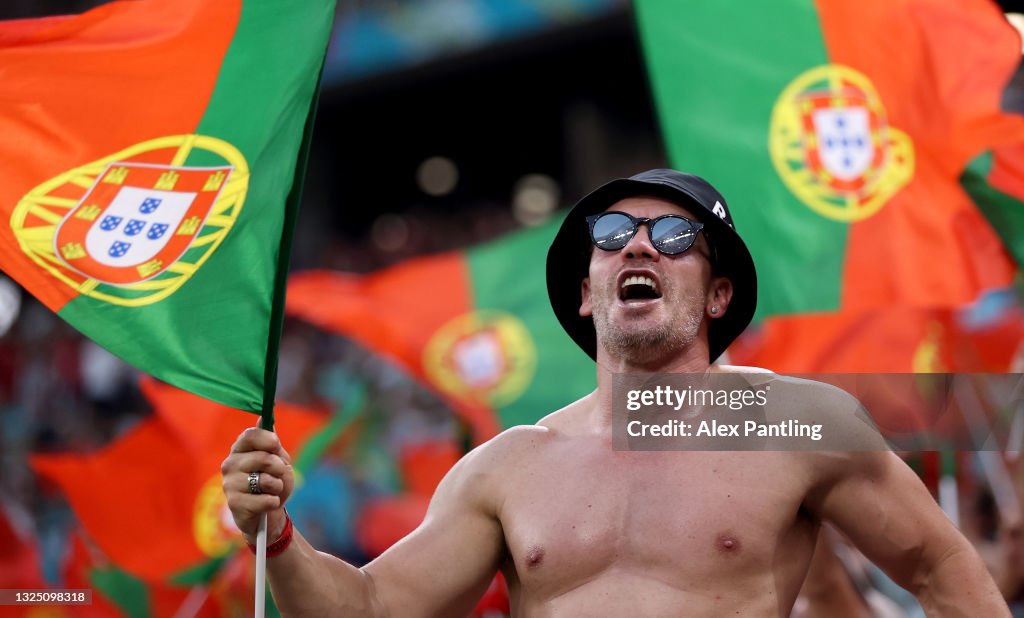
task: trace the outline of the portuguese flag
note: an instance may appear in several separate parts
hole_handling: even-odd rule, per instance
[[[972,320],[967,310],[917,308],[913,307],[834,314],[814,314],[770,318],[746,332],[730,350],[730,360],[736,364],[766,367],[782,373],[936,373],[971,372],[1003,373],[1008,371],[1024,339],[1024,312],[1014,303],[994,309],[983,321]]]
[[[70,534],[63,567],[62,586],[68,589],[93,589],[93,601],[91,606],[76,606],[72,615],[76,618],[160,618],[186,615],[191,618],[217,618],[253,615],[254,596],[254,556],[248,551],[235,552],[207,584],[192,586],[176,586],[171,583],[144,581],[114,566],[79,528]],[[280,616],[268,591],[266,607],[268,617]]]
[[[992,224],[998,234],[1019,265],[1024,265],[1024,141],[1018,143],[1005,145],[985,151],[972,160],[961,176],[961,183],[981,210]]]
[[[676,167],[708,177],[727,197],[739,230],[749,246],[759,271],[759,316],[841,310],[859,311],[896,304],[943,308],[973,301],[982,290],[1008,285],[1016,270],[999,239],[1024,230],[1018,213],[1015,230],[994,230],[959,182],[967,164],[985,152],[1024,142],[1024,120],[999,109],[1004,88],[1021,60],[1021,39],[994,3],[987,0],[864,0],[787,0],[780,2],[637,0],[635,5],[652,87],[670,159]]]
[[[226,449],[251,422],[248,416],[151,379],[142,382],[143,393],[154,407],[154,413],[120,438],[95,453],[35,454],[29,459],[34,472],[57,485],[91,538],[117,568],[145,581],[192,585],[205,582],[227,556],[241,544],[241,535],[230,523],[219,470]],[[286,449],[298,459],[300,448],[328,424],[329,414],[280,403],[277,410],[281,425],[278,430]],[[83,478],[103,480],[95,483],[82,483]]]
[[[547,296],[544,264],[547,250],[557,228],[550,225],[516,233],[466,250],[416,258],[368,275],[322,271],[297,272],[290,279],[285,313],[350,338],[374,352],[385,355],[444,398],[466,420],[478,442],[487,439],[504,427],[533,422],[591,391],[596,386],[592,361],[569,339],[554,316]]]
[[[209,600],[207,591],[201,587],[175,587],[169,584],[146,582],[134,577],[111,564],[79,528],[72,530],[68,538],[62,571],[62,586],[71,589],[93,589],[92,605],[74,607],[74,613],[66,614],[78,618],[147,618],[165,616],[188,615],[197,618],[216,618],[227,614]]]
[[[334,9],[334,0],[280,3],[267,0],[145,0],[110,3],[76,16],[0,22],[0,55],[5,93],[0,108],[0,268],[77,329],[138,368],[182,388],[238,409],[260,411],[275,378],[277,337],[275,291],[282,288],[312,117],[311,111]]]

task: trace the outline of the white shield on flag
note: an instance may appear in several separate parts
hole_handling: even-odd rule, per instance
[[[109,163],[74,207],[63,216],[53,237],[54,254],[69,268],[97,282],[113,285],[131,285],[160,276],[182,258],[206,225],[207,217],[218,202],[222,189],[232,176],[233,167],[185,167],[123,161]]]
[[[854,180],[862,176],[870,167],[873,159],[874,147],[870,130],[869,111],[862,107],[829,107],[815,110],[813,114],[813,120],[819,155],[823,166],[833,177],[846,181]]]
[[[107,266],[120,267],[133,267],[144,263],[156,256],[166,245],[177,229],[196,197],[197,193],[167,191],[145,188],[126,186],[121,188],[102,215],[95,220],[85,236],[86,249],[95,261]]]
[[[493,385],[501,376],[504,370],[504,357],[501,343],[496,333],[492,329],[475,333],[456,344],[453,351],[453,357],[458,373],[466,385],[476,388],[484,388]]]

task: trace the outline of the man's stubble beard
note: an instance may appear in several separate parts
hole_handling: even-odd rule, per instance
[[[670,303],[673,291],[666,288],[661,301],[675,305],[675,310],[669,317],[654,324],[637,322],[614,323],[611,316],[612,307],[618,300],[617,294],[605,295],[605,301],[593,305],[593,318],[597,337],[609,355],[633,362],[646,362],[685,349],[697,339],[704,312],[703,294],[686,295]]]

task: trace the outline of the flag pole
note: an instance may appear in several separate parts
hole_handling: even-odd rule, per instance
[[[285,213],[274,284],[274,293],[271,311],[267,350],[265,362],[264,389],[259,427],[274,432],[274,407],[277,381],[279,349],[284,320],[284,311],[291,250],[309,155],[309,151],[319,98],[323,67],[321,63],[320,72],[307,116],[292,186],[285,205]],[[267,513],[260,516],[257,534],[255,580],[254,618],[265,618],[266,578]]]
[[[254,618],[265,618],[266,584],[266,558],[267,536],[267,523],[268,517],[267,513],[262,513],[259,519],[256,543],[256,556],[254,580]],[[266,417],[261,416],[257,426],[262,428]]]
[[[265,612],[266,590],[265,592],[266,562],[267,530],[267,514],[263,512],[260,516],[257,538],[257,545],[254,589],[255,587],[254,612],[254,618],[264,618]]]

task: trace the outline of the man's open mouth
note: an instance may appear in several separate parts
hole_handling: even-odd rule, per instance
[[[620,285],[619,294],[620,300],[627,303],[632,302],[639,302],[661,298],[661,293],[655,280],[649,277],[637,275],[633,275],[625,278]]]

